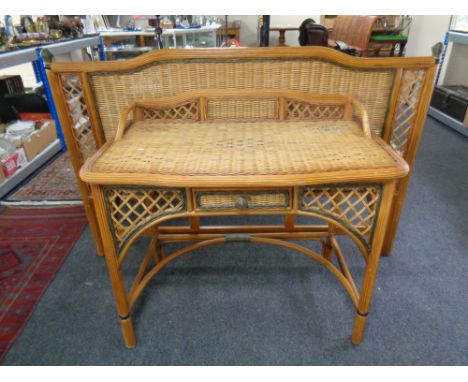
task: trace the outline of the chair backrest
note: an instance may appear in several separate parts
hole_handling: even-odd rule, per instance
[[[347,44],[349,48],[354,49],[361,53],[362,56],[367,56],[369,43],[373,28],[378,19],[378,16],[351,16],[341,15],[336,18],[330,38],[335,41],[341,41]]]
[[[306,46],[307,44],[307,36],[306,27],[309,25],[313,25],[315,24],[315,20],[310,18],[306,19],[301,23],[301,24],[299,28],[299,35],[298,39],[300,47],[301,46]]]
[[[306,45],[311,46],[328,46],[328,29],[324,26],[320,24],[309,24],[306,28],[307,37],[307,41]]]

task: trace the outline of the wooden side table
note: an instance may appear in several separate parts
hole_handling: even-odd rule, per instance
[[[299,29],[299,27],[289,26],[273,26],[275,27],[270,27],[270,31],[275,31],[279,32],[279,41],[278,46],[287,46],[285,42],[285,35],[286,31],[298,31]]]

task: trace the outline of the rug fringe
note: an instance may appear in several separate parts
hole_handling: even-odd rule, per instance
[[[65,205],[83,205],[83,202],[81,200],[57,201],[51,201],[45,200],[43,201],[0,201],[0,205],[7,206],[41,206],[52,205],[56,206]]]

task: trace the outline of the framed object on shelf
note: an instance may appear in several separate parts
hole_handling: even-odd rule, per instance
[[[91,15],[91,19],[93,26],[95,30],[103,30],[107,29],[107,26],[104,17],[101,15]]]
[[[468,33],[468,15],[455,15],[451,17],[450,30],[452,31],[463,32]]]

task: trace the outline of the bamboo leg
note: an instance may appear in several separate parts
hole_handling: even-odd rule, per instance
[[[104,249],[104,254],[110,276],[120,322],[125,344],[128,348],[134,348],[136,344],[136,339],[130,314],[129,306],[122,274],[118,265],[117,251],[116,250],[106,216],[104,200],[104,196],[101,188],[93,185],[91,188],[93,197],[95,202],[96,214],[102,237]]]
[[[295,226],[295,215],[285,215],[284,220],[285,224],[285,228],[288,230],[294,230]]]
[[[165,256],[165,251],[163,245],[160,241],[158,241],[156,249],[156,262],[157,264],[160,262],[164,260]]]
[[[150,232],[152,239],[149,245],[148,250],[148,251],[152,253],[152,256],[154,260],[155,264],[157,264],[161,261],[161,257],[159,252],[161,245],[159,238],[159,226],[153,226],[150,228]]]
[[[337,227],[333,224],[329,223],[328,226],[328,237],[324,243],[323,242],[322,255],[326,260],[331,261],[332,259],[333,254],[332,239],[337,231]],[[334,207],[334,211],[338,216],[340,213],[340,209],[338,206],[341,200],[341,197],[337,196],[336,201],[337,205]]]
[[[398,225],[404,202],[409,181],[409,174],[407,177],[401,180],[397,188],[397,191],[394,196],[390,219],[389,218],[388,230],[387,230],[382,250],[382,256],[390,256],[397,231]]]
[[[391,209],[395,186],[395,181],[384,185],[379,213],[377,219],[373,239],[373,243],[365,270],[362,285],[352,336],[352,342],[357,345],[361,342],[364,334],[367,318],[371,302],[375,279],[376,278],[379,261],[388,221]]]
[[[331,240],[336,230],[336,228],[331,222],[328,226],[328,236],[326,240],[322,242],[322,255],[326,260],[331,261],[333,253],[332,250]]]
[[[87,200],[83,198],[83,203],[87,217],[91,233],[94,240],[97,256],[104,256],[104,251],[99,229],[92,201]]]

